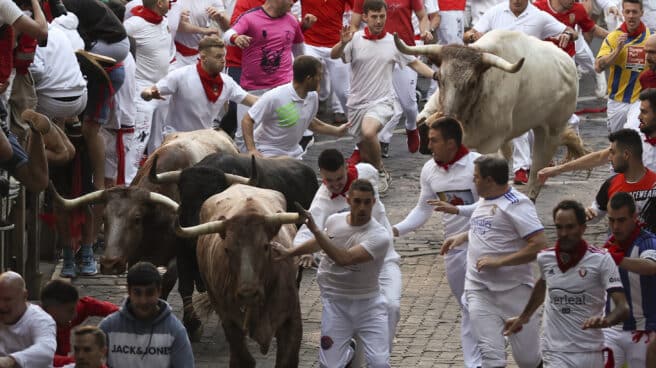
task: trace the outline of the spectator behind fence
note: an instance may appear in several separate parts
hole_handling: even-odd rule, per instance
[[[52,367],[52,362],[56,347],[56,332],[54,320],[39,307],[27,302],[27,292],[23,278],[18,274],[12,271],[0,274],[0,368],[11,367],[33,367],[37,368]]]

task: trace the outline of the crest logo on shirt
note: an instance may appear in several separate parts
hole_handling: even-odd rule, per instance
[[[495,215],[496,213],[496,211],[498,207],[496,204],[492,206],[490,211],[491,215]]]
[[[583,278],[587,275],[587,269],[583,267],[581,267],[582,268],[579,268],[578,273],[582,279]]]

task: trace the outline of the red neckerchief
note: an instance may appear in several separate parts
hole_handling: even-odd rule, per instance
[[[656,88],[656,69],[647,69],[641,73],[639,77],[639,81],[642,89],[643,90],[651,88]],[[656,68],[656,66],[652,66],[652,68]]]
[[[636,227],[630,235],[627,241],[622,243],[616,241],[614,234],[610,236],[604,245],[604,248],[609,248],[613,246],[618,246],[625,252],[629,249],[639,235],[642,227],[640,223],[636,223]]]
[[[153,24],[158,24],[162,22],[163,16],[156,13],[152,10],[143,6],[135,6],[130,12],[135,16],[141,17],[145,20]]]
[[[575,266],[583,257],[588,249],[588,245],[586,241],[582,239],[573,253],[563,252],[560,248],[560,244],[558,240],[556,241],[555,250],[556,258],[558,265],[559,269],[564,273],[569,269]],[[560,256],[562,252],[568,254],[570,259],[566,261],[562,260]]]
[[[448,171],[449,167],[466,155],[470,152],[469,151],[465,146],[461,144],[453,159],[449,162],[445,163],[435,160],[435,162],[438,166],[443,168],[444,170]]]
[[[369,29],[370,28],[366,27],[364,29],[364,34],[363,38],[365,39],[374,41],[377,40],[384,38],[386,36],[387,32],[383,30],[384,31],[379,34],[375,35],[370,33]]]
[[[347,173],[347,182],[346,182],[344,187],[340,193],[331,193],[331,197],[330,195],[331,200],[341,195],[342,196],[346,197],[346,194],[350,188],[352,182],[358,179],[358,173],[357,168],[353,165],[349,165]]]
[[[623,22],[620,27],[620,31],[621,30],[625,33],[627,33],[629,38],[634,38],[638,36],[642,33],[645,32],[646,28],[643,22],[640,22],[639,26],[638,27],[633,33],[629,33],[628,28],[626,24],[626,22]]]
[[[219,72],[215,77],[211,77],[201,66],[201,61],[199,60],[196,66],[199,76],[207,97],[212,103],[216,102],[221,94],[223,87],[223,81]]]
[[[652,146],[656,146],[656,136],[654,137],[646,137],[645,142],[651,144]]]

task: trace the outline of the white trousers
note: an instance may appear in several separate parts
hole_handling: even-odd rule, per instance
[[[413,130],[417,128],[416,124],[416,120],[418,113],[416,97],[417,74],[414,70],[407,66],[401,67],[395,64],[393,75],[393,85],[400,105],[402,110],[394,115],[392,119],[388,121],[378,135],[380,142],[390,143],[394,130],[400,120],[402,114],[405,116],[405,127],[409,130]]]
[[[595,74],[594,65],[595,58],[593,53],[587,42],[585,40],[582,36],[575,41],[575,45],[576,53],[574,57],[576,64],[580,66],[584,74]]]
[[[379,368],[390,368],[390,357],[388,341],[389,335],[387,320],[387,311],[385,298],[381,295],[371,298],[356,300],[322,296],[321,346],[319,356],[320,368],[343,368],[353,357],[354,351],[349,345],[350,339],[357,335],[364,352],[368,367]]]
[[[532,165],[531,152],[532,143],[533,139],[533,134],[532,130],[517,137],[512,140],[513,150],[512,158],[513,160],[513,173],[520,169],[529,170]]]
[[[118,171],[118,155],[116,147],[117,132],[101,128],[99,134],[103,140],[105,145],[105,178],[109,179],[116,180]],[[123,136],[124,156],[127,152],[127,148],[130,147],[135,133],[125,133]],[[126,184],[130,183],[134,176],[128,178],[126,173]]]
[[[586,368],[599,368],[604,367],[603,358],[603,354],[601,351],[595,352],[565,352],[543,351],[542,355],[543,359],[543,368],[563,368],[567,367]]]
[[[475,368],[481,365],[481,353],[476,340],[472,333],[471,321],[468,306],[463,297],[464,291],[464,283],[466,271],[467,257],[467,251],[454,249],[448,252],[444,258],[447,280],[452,293],[455,298],[458,302],[461,308],[461,340],[464,364],[465,368]]]
[[[330,99],[331,103],[331,107],[334,113],[346,113],[346,103],[350,86],[350,70],[349,65],[345,63],[340,59],[331,59],[330,54],[331,48],[314,46],[305,44],[305,54],[315,57],[320,60],[323,66],[323,75],[320,83],[319,98],[322,102]]]
[[[626,364],[629,368],[638,367],[645,367],[646,361],[647,345],[647,335],[643,335],[640,341],[636,342],[633,341],[633,331],[625,331],[614,328],[607,328],[602,331],[604,332],[605,346],[611,350],[614,359],[614,363],[613,367],[618,368],[622,367]]]
[[[627,120],[627,116],[631,105],[630,103],[618,102],[614,100],[609,99],[607,103],[607,125],[609,133],[622,129]]]
[[[235,134],[234,141],[241,153],[242,152],[246,152],[245,144],[243,138],[242,127],[241,123],[243,118],[251,107],[243,104],[237,104],[237,116],[236,129]],[[247,91],[250,95],[261,96],[271,89],[262,89],[260,90],[255,90]],[[255,124],[253,127],[253,132],[257,127],[259,122],[255,122]]]
[[[145,101],[137,94],[135,101],[136,112],[135,119],[135,124],[133,138],[129,145],[126,145],[125,182],[130,183],[135,176],[139,168],[139,164],[145,151],[150,138],[153,112],[157,104],[157,100]],[[137,83],[137,91],[140,91],[150,86]]]
[[[477,341],[482,354],[482,368],[506,367],[505,339],[503,333],[505,322],[509,318],[520,315],[524,308],[525,303],[531,295],[532,288],[527,285],[521,285],[509,290],[494,292],[486,289],[482,290],[465,290],[465,298],[468,303],[472,326],[472,332]],[[541,360],[539,336],[539,316],[535,313],[528,323],[524,325],[521,331],[508,337],[514,359],[520,368],[536,368]]]
[[[451,44],[463,44],[464,24],[464,11],[454,10],[448,11],[439,11],[440,18],[441,18],[439,27],[437,31],[438,43],[442,45]]]
[[[78,99],[71,101],[62,101],[37,93],[37,102],[36,111],[46,116],[51,119],[66,119],[78,116],[80,114],[85,110],[87,103],[87,90],[85,88]]]

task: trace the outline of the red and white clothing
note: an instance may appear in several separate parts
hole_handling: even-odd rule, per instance
[[[547,293],[544,305],[542,348],[543,352],[549,352],[555,355],[575,355],[581,353],[596,353],[599,362],[603,362],[604,335],[602,329],[581,329],[582,324],[589,318],[604,315],[607,293],[623,290],[617,267],[609,253],[584,243],[582,247],[583,254],[577,263],[565,266],[558,261],[558,249],[552,248],[543,251],[538,254],[537,259],[541,278],[546,281]],[[592,368],[603,366],[599,364],[594,366],[589,365],[583,366]],[[550,364],[550,368],[557,365]]]
[[[6,25],[6,24],[11,25],[19,19],[23,14],[22,10],[11,0],[0,0],[0,27]]]
[[[222,0],[181,0],[177,6],[180,12],[189,11],[189,23],[195,26],[206,28],[213,27],[212,21],[206,9],[210,7],[217,9],[221,11],[226,11],[225,6]],[[176,67],[195,64],[198,58],[198,44],[204,35],[197,33],[183,32],[178,29],[175,34],[174,41],[176,50],[175,61]]]
[[[468,303],[473,333],[477,339],[482,353],[482,366],[487,367],[505,366],[506,362],[504,338],[499,331],[503,330],[505,320],[520,313],[523,307],[518,305],[517,300],[528,300],[533,284],[533,276],[530,264],[492,268],[485,268],[480,271],[476,268],[478,260],[485,256],[497,257],[515,253],[527,245],[526,239],[544,230],[534,205],[525,195],[511,187],[507,192],[498,197],[480,199],[471,213],[468,237],[469,241],[465,285],[465,298]],[[537,366],[540,360],[538,338],[539,332],[538,319],[535,315],[519,333],[507,338],[512,347],[513,355],[519,366]],[[462,215],[467,216],[466,206],[459,208]]]
[[[412,12],[420,12],[423,8],[423,0],[391,0],[386,2],[387,6],[387,17],[384,31],[391,34],[397,33],[404,42],[409,45],[415,45],[414,34],[411,19]],[[363,14],[363,6],[364,0],[355,0],[353,11],[355,13]]]
[[[583,32],[590,32],[595,27],[595,23],[589,16],[581,3],[574,3],[570,9],[567,9],[563,12],[556,12],[551,5],[548,0],[538,0],[533,5],[539,9],[549,14],[562,23],[574,29],[578,25]],[[570,56],[574,56],[576,52],[575,49],[575,42],[571,39],[564,49]],[[559,42],[557,38],[551,37],[547,40],[549,40],[558,46]]]
[[[437,31],[438,43],[443,45],[448,44],[463,44],[464,28],[465,24],[464,13],[466,4],[466,0],[438,0],[438,4],[440,19],[440,23]]]
[[[469,152],[449,164],[439,164],[433,159],[426,162],[421,170],[420,179],[421,191],[416,205],[403,220],[394,226],[401,236],[422,227],[433,213],[433,207],[427,203],[428,200],[441,198],[454,205],[470,205],[476,203],[479,198],[473,181],[474,161],[481,154],[474,152]],[[452,294],[461,306],[462,313],[461,320],[461,337],[465,367],[469,368],[480,366],[480,352],[477,346],[477,342],[472,335],[468,307],[462,304],[467,257],[467,243],[459,247],[451,249],[445,256],[446,275]],[[469,219],[462,216],[447,214],[443,214],[444,238],[469,230]]]
[[[170,96],[170,108],[165,123],[165,131],[190,131],[211,128],[213,120],[218,116],[227,101],[241,103],[248,94],[230,77],[225,73],[220,73],[223,84],[220,94],[217,100],[213,102],[208,99],[197,69],[197,64],[182,67],[173,71],[155,84],[162,96]]]

